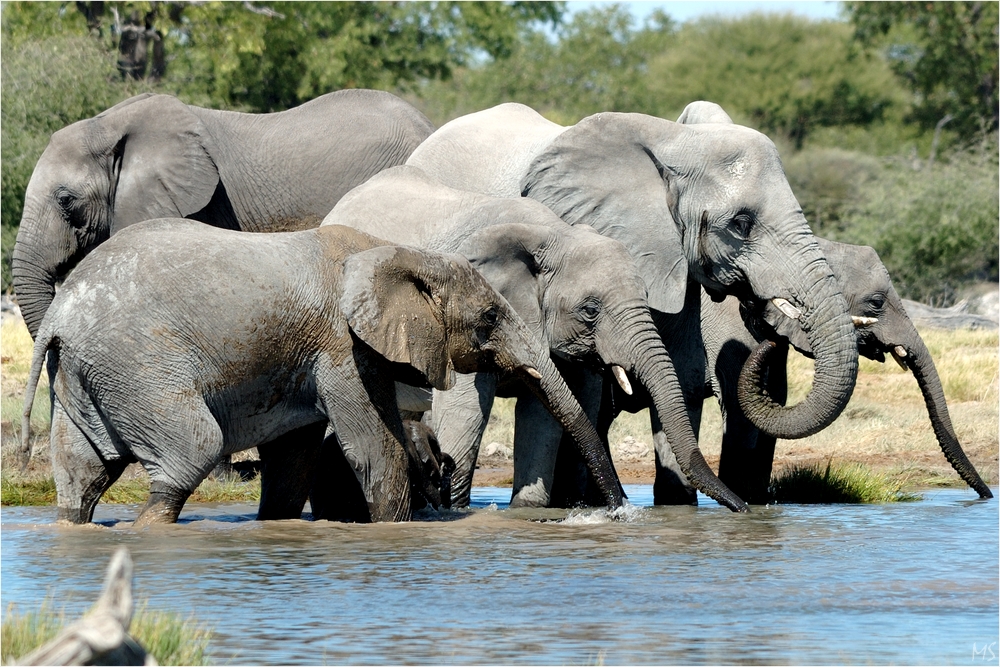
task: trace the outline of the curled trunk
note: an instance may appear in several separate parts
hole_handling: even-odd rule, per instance
[[[811,249],[812,261],[804,263],[811,268],[801,277],[794,280],[780,278],[778,282],[793,286],[780,288],[766,287],[753,289],[759,295],[787,293],[802,295],[794,305],[802,312],[798,321],[809,342],[815,358],[815,372],[812,386],[804,401],[792,406],[783,406],[769,396],[763,381],[764,362],[773,345],[762,343],[746,362],[738,383],[737,396],[745,415],[757,428],[775,437],[787,439],[803,438],[818,432],[833,422],[847,405],[855,385],[858,368],[857,337],[846,303],[826,262],[814,245]]]

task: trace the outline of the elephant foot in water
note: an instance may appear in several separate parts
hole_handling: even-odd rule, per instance
[[[133,524],[133,528],[142,528],[154,524],[176,523],[180,512],[192,491],[175,487],[163,482],[153,481],[149,498]]]

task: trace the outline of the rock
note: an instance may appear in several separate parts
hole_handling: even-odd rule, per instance
[[[645,443],[636,441],[634,437],[630,436],[626,436],[616,447],[618,459],[624,462],[640,462],[646,460],[650,457],[652,451],[649,445]]]
[[[499,457],[507,459],[511,459],[513,454],[511,447],[497,442],[492,442],[487,444],[483,451],[483,455],[486,457]]]
[[[5,295],[0,295],[0,322],[5,323],[9,320],[21,320],[22,318],[19,307],[15,301],[13,301],[9,295],[3,294]]]

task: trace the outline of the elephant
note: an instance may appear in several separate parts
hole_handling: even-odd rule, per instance
[[[858,331],[858,352],[867,358],[884,363],[888,354],[903,368],[913,373],[922,393],[933,430],[945,457],[963,480],[984,499],[994,496],[965,454],[952,425],[942,386],[932,358],[908,315],[884,265],[874,248],[836,242],[817,237],[818,243],[834,272],[846,298]],[[724,428],[719,476],[749,502],[767,502],[775,439],[767,434],[758,432],[742,413],[737,396],[740,370],[759,341],[745,326],[739,303],[731,298],[716,304],[704,297],[702,314],[709,382],[723,412]],[[806,356],[813,356],[807,338],[790,320],[768,306],[757,316],[773,324],[777,334]],[[781,355],[771,359],[766,370],[771,384],[780,387],[786,384],[786,368]],[[759,323],[748,327],[756,332],[762,331]]]
[[[138,460],[151,475],[151,494],[134,525],[175,522],[186,499],[223,455],[271,442],[284,433],[326,421],[361,485],[371,521],[407,520],[412,510],[404,437],[393,381],[447,389],[456,375],[491,368],[519,374],[543,397],[584,448],[607,465],[594,476],[608,487],[614,473],[595,432],[549,359],[507,302],[461,257],[392,245],[342,225],[286,233],[256,234],[216,228],[189,219],[157,219],[121,231],[83,259],[59,290],[36,336],[22,425],[22,458],[30,457],[29,435],[31,402],[45,358],[55,397],[50,440],[60,519],[76,523],[90,522],[97,501],[128,463]]]
[[[774,301],[806,331],[816,356],[815,383],[806,398],[795,406],[781,406],[764,391],[747,392],[741,407],[753,424],[783,439],[809,436],[832,422],[846,406],[854,387],[858,367],[856,334],[844,299],[786,179],[775,145],[763,134],[729,122],[682,124],[642,114],[609,112],[592,115],[567,128],[552,123],[524,105],[504,104],[450,121],[425,140],[405,162],[452,187],[503,197],[528,197],[541,202],[569,224],[587,224],[627,246],[647,289],[648,305],[679,376],[691,425],[697,427],[704,390],[704,348],[701,338],[700,305],[702,287],[717,301],[730,294],[744,301]],[[683,491],[692,462],[674,459],[663,433],[662,416],[650,411],[658,466],[653,500],[658,503],[693,502],[695,498]]]
[[[329,437],[333,442],[324,441],[325,421],[307,427],[313,435],[301,439],[305,446],[270,452],[265,457],[264,464],[268,469],[262,477],[262,495],[258,520],[300,517],[307,498],[310,502],[312,519],[356,523],[370,522],[370,514],[364,492],[350,463],[345,456],[335,434]],[[430,506],[447,509],[451,507],[451,483],[456,464],[449,454],[442,452],[435,434],[426,424],[410,419],[403,419],[404,445],[409,466],[411,504],[414,511]]]
[[[345,192],[384,168],[402,163],[435,128],[423,114],[392,94],[371,90],[342,90],[318,97],[294,109],[270,114],[248,114],[188,106],[173,96],[146,94],[132,97],[90,119],[81,120],[55,132],[37,163],[26,190],[23,214],[12,255],[13,286],[29,332],[34,337],[54,295],[55,286],[90,251],[127,226],[152,218],[185,217],[227,228],[248,231],[287,231],[315,227]]]
[[[659,338],[646,302],[646,289],[625,246],[585,226],[569,226],[544,205],[530,199],[495,197],[449,188],[408,164],[383,171],[342,198],[322,223],[348,225],[389,241],[461,254],[503,295],[551,354],[552,358],[593,421],[600,406],[602,376],[598,369],[609,367],[625,391],[632,392],[629,376],[650,395],[660,414],[667,416],[664,427],[671,445],[691,466],[695,483],[713,498],[737,511],[746,504],[722,485],[701,456],[687,418],[677,376]],[[456,462],[453,502],[459,506],[469,505],[472,477],[481,440],[496,395],[517,396],[514,453],[514,475],[511,506],[549,506],[552,501],[552,479],[563,430],[534,395],[524,390],[519,378],[482,372],[459,377],[451,390],[433,392],[433,423],[443,448]]]

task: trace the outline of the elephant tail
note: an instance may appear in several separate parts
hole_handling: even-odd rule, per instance
[[[32,360],[24,398],[24,406],[22,417],[21,440],[19,454],[22,473],[26,469],[31,457],[32,451],[30,436],[30,418],[35,394],[41,372],[48,350],[53,347],[58,347],[59,340],[50,327],[44,327],[45,321],[36,338],[34,346]]]

